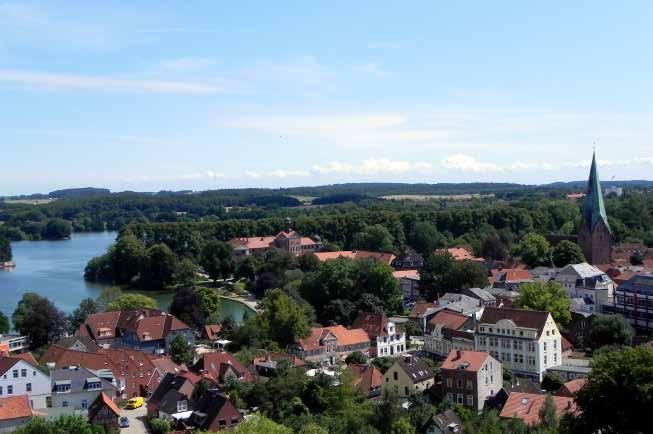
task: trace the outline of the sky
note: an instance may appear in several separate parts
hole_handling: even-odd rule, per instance
[[[653,1],[547,1],[382,2],[362,1],[297,2],[241,1],[40,2],[0,0],[0,195],[24,194],[85,186],[141,191],[318,185],[347,182],[515,182],[531,184],[586,179],[594,143],[602,179],[653,179]]]

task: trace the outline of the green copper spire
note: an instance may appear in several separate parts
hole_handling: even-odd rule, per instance
[[[585,220],[589,226],[590,231],[594,230],[598,222],[602,219],[608,230],[610,230],[604,204],[601,186],[599,178],[595,154],[594,152],[593,156],[586,195],[583,210],[583,215]]]

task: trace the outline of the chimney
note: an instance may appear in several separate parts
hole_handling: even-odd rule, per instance
[[[572,407],[572,402],[573,401],[569,400],[567,402],[567,409],[571,409]]]
[[[456,351],[456,358],[453,360],[459,360],[461,357],[461,351],[462,350],[458,349]]]

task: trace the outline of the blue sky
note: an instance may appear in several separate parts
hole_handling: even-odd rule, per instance
[[[100,186],[118,190],[200,189],[230,187],[315,185],[356,181],[439,182],[503,181],[535,183],[586,178],[594,140],[603,179],[653,179],[653,55],[653,2],[521,2],[374,2],[370,1],[290,2],[147,1],[137,2],[24,2],[0,0],[0,195],[39,192],[74,186]]]

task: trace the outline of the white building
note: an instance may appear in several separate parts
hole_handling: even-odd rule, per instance
[[[375,357],[394,356],[402,354],[407,351],[405,333],[398,330],[395,323],[391,321],[383,314],[378,314],[366,312],[360,312],[358,316],[352,324],[352,328],[357,329],[362,329],[368,334],[370,341],[370,357]]]
[[[608,275],[596,267],[587,263],[582,263],[578,264],[570,264],[559,270],[554,280],[565,288],[570,298],[582,298],[585,302],[586,309],[588,313],[600,313],[601,305],[611,300],[614,294],[615,285]]]
[[[0,357],[0,398],[22,395],[28,395],[31,407],[35,409],[46,408],[48,399],[50,395],[50,377],[41,371],[35,366],[22,358],[16,357]]]
[[[52,396],[51,400],[53,409],[65,409],[65,411],[72,413],[76,411],[86,411],[99,395],[102,392],[111,397],[116,396],[117,387],[106,380],[98,377],[94,372],[82,367],[70,367],[51,371],[51,386]]]
[[[541,311],[487,307],[484,311],[476,328],[475,341],[475,347],[477,351],[486,351],[516,374],[540,381],[545,371],[550,368],[562,364],[562,349],[560,333],[550,313]]]

